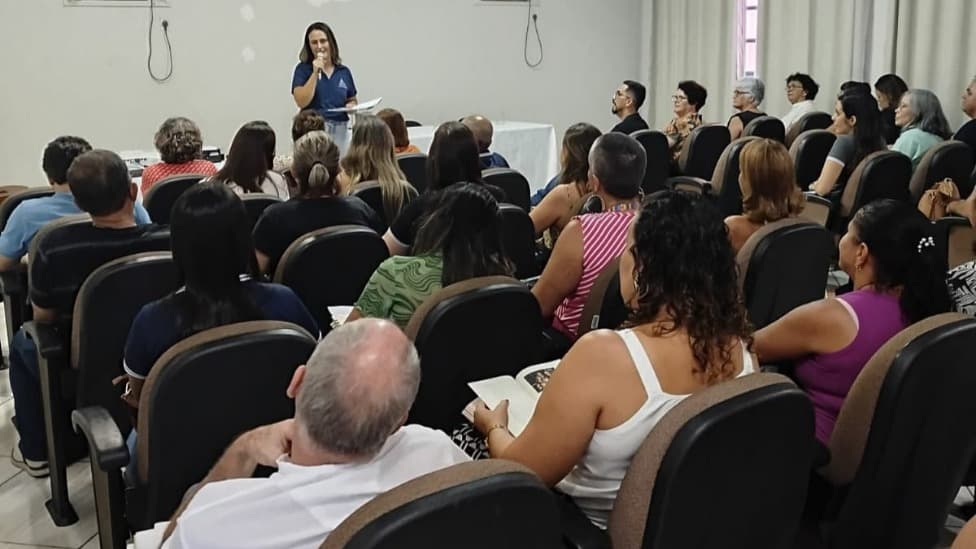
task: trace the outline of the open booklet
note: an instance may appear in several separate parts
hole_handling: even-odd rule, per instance
[[[509,431],[517,437],[524,429],[533,415],[538,398],[560,361],[556,360],[527,367],[513,376],[502,376],[469,383],[469,387],[491,410],[504,400],[509,400]],[[474,401],[461,412],[469,421],[473,421]]]
[[[382,102],[383,98],[380,97],[375,99],[359,103],[351,107],[343,107],[328,109],[328,112],[358,113],[368,111],[376,107]]]

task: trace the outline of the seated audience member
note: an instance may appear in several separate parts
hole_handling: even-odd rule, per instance
[[[419,148],[410,143],[408,131],[405,121],[402,115],[398,110],[387,108],[379,111],[376,115],[389,127],[394,139],[394,154],[419,153],[423,152]]]
[[[861,93],[870,95],[872,90],[870,84],[866,82],[856,81],[846,81],[840,85],[840,87],[838,96],[850,93]],[[892,111],[893,113],[893,106]]]
[[[218,171],[215,165],[209,161],[202,159],[203,140],[200,130],[194,122],[184,117],[174,117],[164,121],[155,135],[154,144],[161,157],[161,162],[146,167],[141,177],[141,191],[144,196],[152,186],[161,179],[182,174],[199,174],[203,176],[213,176]]]
[[[702,117],[699,111],[704,107],[707,96],[707,90],[695,81],[682,81],[678,83],[678,88],[672,98],[674,117],[662,131],[667,135],[673,159],[677,160],[681,153],[687,139],[695,128],[702,124]]]
[[[279,547],[315,549],[351,513],[378,495],[412,479],[469,460],[444,433],[417,425],[403,425],[417,393],[421,374],[418,355],[413,345],[395,325],[384,320],[368,319],[346,324],[330,332],[319,344],[305,366],[298,367],[287,392],[296,399],[294,418],[248,431],[233,441],[194,494],[188,496],[169,524],[167,547],[248,548]],[[251,478],[256,465],[278,468],[269,478]]]
[[[474,135],[478,147],[480,160],[482,169],[503,168],[510,168],[508,163],[499,153],[489,151],[493,140],[493,125],[489,119],[480,115],[472,115],[462,119],[462,123],[470,129]]]
[[[299,187],[299,195],[285,202],[272,205],[265,209],[254,227],[254,243],[260,271],[266,274],[273,274],[282,255],[295,240],[308,233],[323,228],[340,225],[364,225],[380,233],[384,226],[378,216],[367,204],[357,197],[343,196],[338,180],[339,166],[339,149],[325,131],[313,131],[296,141],[291,173]]]
[[[648,129],[648,125],[638,112],[646,99],[646,90],[644,86],[636,81],[626,80],[616,89],[612,98],[612,113],[621,120],[610,131],[627,135],[640,130]]]
[[[743,214],[730,216],[724,220],[729,230],[729,239],[734,250],[738,252],[750,237],[765,224],[796,216],[801,212],[805,204],[803,196],[796,184],[794,166],[788,151],[782,143],[771,139],[763,139],[747,143],[741,151],[739,159],[740,172],[739,181],[742,196]]]
[[[900,135],[901,131],[895,121],[896,109],[900,103],[902,97],[909,89],[905,81],[895,74],[886,74],[878,78],[874,85],[874,91],[881,113],[881,125],[884,138],[887,145],[895,144]],[[869,86],[866,93],[871,93]]]
[[[406,255],[413,244],[419,227],[419,221],[434,208],[439,198],[439,192],[456,183],[474,183],[484,185],[498,202],[506,202],[506,196],[503,190],[496,186],[484,184],[478,152],[478,147],[473,134],[467,126],[458,122],[447,122],[438,127],[431,143],[426,164],[428,186],[419,198],[410,202],[391,224],[383,237],[391,255]]]
[[[727,123],[732,141],[741,137],[745,126],[755,119],[766,115],[757,108],[764,98],[764,84],[759,78],[747,77],[739,80],[736,84],[733,95],[733,107],[739,111],[731,117]]]
[[[976,77],[974,77],[962,94],[961,103],[962,110],[970,119],[958,129],[953,138],[967,144],[976,151]]]
[[[856,93],[844,93],[836,102],[831,130],[837,137],[829,152],[818,178],[809,188],[821,196],[828,197],[835,206],[839,204],[850,175],[861,161],[868,155],[885,149],[879,113],[875,99],[870,94]]]
[[[54,191],[54,195],[27,200],[18,205],[11,214],[4,229],[0,235],[0,271],[8,271],[15,270],[26,255],[33,237],[42,226],[49,222],[65,216],[84,213],[76,203],[67,182],[67,172],[73,160],[78,156],[91,150],[91,146],[81,137],[64,136],[57,138],[46,146],[43,155],[42,166],[48,181]],[[135,203],[134,214],[137,225],[143,225],[150,223],[148,214],[141,204]]]
[[[880,200],[867,204],[855,215],[839,245],[839,266],[851,277],[854,292],[800,306],[755,334],[755,350],[762,363],[797,361],[794,378],[810,397],[815,411],[816,437],[823,445],[828,443],[841,406],[854,381],[867,362],[881,346],[902,329],[929,316],[951,310],[951,304],[933,240],[929,235],[930,223],[910,204],[890,200]]]
[[[304,135],[313,131],[324,131],[325,125],[325,119],[315,109],[305,109],[296,114],[293,119],[291,131],[291,136],[293,144]],[[274,159],[273,170],[286,176],[286,180],[291,168],[293,159],[292,155],[277,155]],[[290,187],[295,187],[294,182],[289,182]]]
[[[976,190],[970,193],[969,198],[961,199],[958,189],[951,180],[938,182],[931,188],[923,193],[918,206],[920,211],[930,219],[936,220],[948,215],[962,216],[968,219],[971,225],[976,226]],[[955,310],[976,317],[976,259],[959,265],[949,271],[947,279],[947,283]]]
[[[358,116],[352,134],[349,149],[340,162],[339,184],[347,192],[351,192],[357,184],[369,181],[377,181],[381,187],[383,202],[383,214],[387,220],[393,220],[410,200],[412,189],[396,161],[393,149],[394,140],[391,132],[385,123],[375,116],[365,114]]]
[[[801,73],[795,73],[788,76],[786,80],[786,92],[788,101],[792,104],[790,111],[783,116],[781,120],[786,130],[802,116],[807,113],[816,111],[816,107],[813,101],[816,97],[819,90],[819,86],[809,75]]]
[[[559,186],[547,194],[540,204],[530,212],[537,237],[548,231],[549,241],[554,242],[561,231],[579,211],[584,197],[588,194],[589,152],[593,144],[601,135],[600,130],[590,124],[578,123],[567,129],[563,138],[560,160],[562,167],[559,177]]]
[[[482,403],[475,408],[475,428],[484,435],[492,457],[520,462],[535,471],[544,483],[568,495],[597,526],[604,528],[631,460],[656,424],[687,396],[709,387],[759,370],[748,350],[751,331],[739,293],[734,255],[725,236],[725,228],[714,206],[699,196],[675,192],[645,204],[631,230],[620,264],[620,293],[632,311],[630,327],[622,331],[598,330],[585,334],[562,359],[542,393],[528,426],[516,439],[508,430],[508,401],[489,411]]]
[[[262,193],[286,200],[289,196],[288,187],[282,175],[272,170],[275,155],[276,137],[273,129],[265,121],[254,121],[246,124],[240,128],[235,136],[227,155],[225,164],[212,179],[226,183],[238,196],[250,193]]]
[[[287,286],[258,282],[258,273],[246,211],[240,198],[219,182],[205,182],[188,189],[174,204],[170,227],[172,253],[183,287],[168,296],[144,306],[134,319],[128,335],[124,356],[124,367],[130,384],[123,398],[133,407],[138,407],[142,386],[152,367],[163,353],[178,342],[198,332],[223,325],[254,320],[274,320],[290,322],[301,326],[314,336],[318,336],[319,329],[303,303]]]
[[[441,193],[440,200],[427,218],[421,221],[411,256],[393,256],[381,263],[369,280],[347,321],[365,317],[388,318],[404,329],[414,312],[427,298],[439,289],[454,283],[478,277],[497,275],[511,276],[512,270],[502,249],[500,220],[496,201],[483,185],[464,183],[449,187]]]
[[[582,310],[593,284],[605,266],[622,252],[628,228],[640,206],[639,191],[646,165],[646,155],[642,146],[631,137],[609,132],[595,141],[589,154],[590,174],[589,187],[603,202],[603,212],[580,215],[567,224],[556,243],[551,256],[537,284],[531,290],[538,300],[544,317],[553,319],[553,327],[564,335],[571,341],[575,340]]]
[[[896,111],[895,123],[901,128],[901,134],[891,149],[903,153],[911,159],[913,169],[916,168],[927,150],[937,143],[951,138],[951,131],[937,96],[929,90],[917,89],[911,89],[903,95]]]
[[[80,209],[91,216],[91,223],[73,226],[71,230],[60,231],[58,238],[47,239],[43,248],[38,249],[32,258],[30,298],[35,322],[52,322],[72,312],[76,293],[90,273],[105,263],[126,255],[169,248],[169,231],[154,225],[137,225],[134,206],[138,190],[130,178],[126,163],[113,152],[102,150],[93,150],[80,155],[71,164],[66,176],[71,193]],[[21,327],[10,343],[10,380],[20,442],[11,450],[12,464],[34,477],[47,476],[48,468],[41,389],[35,344]],[[70,265],[53,263],[49,255],[50,250],[75,247],[87,245],[93,249],[84,259],[74,258]]]

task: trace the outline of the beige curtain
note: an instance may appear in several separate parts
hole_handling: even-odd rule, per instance
[[[648,95],[645,108],[648,122],[652,128],[662,128],[673,117],[671,99],[679,81],[689,79],[699,81],[708,91],[708,97],[702,113],[706,122],[725,122],[732,113],[731,94],[735,76],[735,2],[731,0],[645,0],[643,4],[643,38],[644,50],[641,69],[642,79],[648,86]]]

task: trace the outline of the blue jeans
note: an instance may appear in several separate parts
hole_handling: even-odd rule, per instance
[[[24,458],[34,461],[47,461],[47,454],[41,386],[36,346],[21,327],[10,342],[10,360],[9,377],[14,399],[17,431],[20,437],[19,446]]]

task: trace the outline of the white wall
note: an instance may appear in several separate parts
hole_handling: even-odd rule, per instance
[[[288,92],[304,29],[313,20],[324,20],[335,28],[344,62],[353,69],[361,100],[383,95],[384,105],[401,109],[407,117],[433,124],[477,111],[492,118],[553,123],[559,133],[576,121],[586,121],[607,129],[615,122],[609,110],[611,92],[621,80],[637,75],[640,55],[640,0],[541,0],[537,10],[546,56],[541,68],[529,69],[522,60],[526,6],[479,5],[473,0],[170,0],[172,7],[156,9],[158,16],[169,20],[176,69],[172,81],[156,85],[146,72],[148,9],[62,7],[63,0],[0,0],[0,184],[44,184],[39,158],[46,142],[60,134],[76,134],[88,138],[96,147],[115,149],[152,149],[152,137],[161,120],[172,115],[188,115],[200,124],[206,142],[226,149],[239,124],[252,119],[266,119],[278,130],[279,149],[290,147],[290,118],[297,110]],[[164,70],[165,48],[157,27],[155,46],[157,72]],[[253,8],[254,19],[248,22],[240,11],[247,4]],[[246,63],[241,52],[248,47],[254,51],[254,60]],[[530,56],[535,56],[534,35],[530,37]]]

